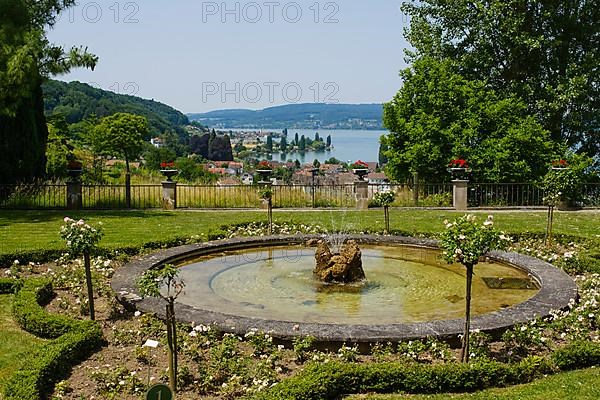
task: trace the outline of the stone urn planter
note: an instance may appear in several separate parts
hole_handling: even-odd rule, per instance
[[[161,169],[160,172],[167,178],[167,182],[172,182],[172,178],[179,173],[177,169]]]
[[[357,175],[357,176],[360,181],[364,181],[364,177],[369,173],[368,169],[364,168],[355,168],[353,169],[352,170],[353,174]]]
[[[260,181],[263,182],[268,182],[269,180],[270,174],[271,176],[272,170],[270,169],[257,169],[256,171],[260,178]]]
[[[452,175],[452,179],[455,180],[464,180],[468,179],[468,175],[471,171],[471,169],[469,168],[456,167],[452,167],[447,169],[448,172]]]
[[[67,168],[67,172],[69,176],[73,182],[78,182],[81,175],[83,171],[83,167],[82,163],[78,161],[73,160],[68,163]]]
[[[447,170],[452,176],[452,180],[468,180],[468,174],[472,171],[467,162],[467,161],[461,158],[457,158],[450,161],[448,165]]]

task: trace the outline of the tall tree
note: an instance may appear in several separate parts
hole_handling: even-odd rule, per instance
[[[273,150],[273,142],[272,135],[269,134],[267,137],[266,142],[266,148],[268,152],[272,152]]]
[[[124,159],[126,166],[125,185],[126,183],[126,206],[131,208],[130,175],[130,162],[138,158],[142,152],[144,140],[149,135],[147,119],[141,116],[125,113],[116,113],[101,120],[92,133],[92,143],[94,151],[98,154],[103,155],[119,157]]]
[[[302,135],[299,142],[298,147],[300,151],[304,151],[306,148],[306,139],[304,135]]]
[[[458,73],[458,68],[449,60],[440,61],[429,57],[422,57],[414,62],[412,67],[401,72],[404,84],[392,101],[384,105],[384,125],[390,130],[390,134],[382,138],[383,157],[388,159],[387,170],[396,180],[403,181],[410,179],[417,172],[422,179],[433,181],[450,178],[445,169],[452,158],[459,157],[467,159],[477,181],[502,182],[518,182],[529,181],[543,176],[549,163],[559,149],[549,138],[549,134],[529,115],[523,102],[515,98],[502,99],[482,81],[466,79]]]
[[[113,115],[103,118],[94,130],[92,142],[94,151],[98,154],[124,158],[126,166],[126,171],[130,173],[130,162],[138,158],[141,153],[144,140],[148,135],[148,124],[146,118],[137,115],[124,113],[118,113]]]
[[[0,0],[0,72],[0,183],[9,183],[30,180],[44,175],[46,162],[45,153],[48,131],[43,112],[44,108],[41,87],[42,82],[51,75],[65,73],[78,66],[94,68],[98,59],[82,48],[72,48],[67,51],[62,47],[53,45],[47,40],[44,30],[53,26],[59,13],[66,8],[75,4],[74,0],[35,1],[31,0]]]
[[[486,84],[503,97],[516,96],[524,101],[529,110],[550,133],[553,140],[593,156],[600,154],[599,114],[600,96],[600,70],[597,66],[600,58],[600,8],[597,1],[585,0],[420,0],[403,3],[403,9],[412,19],[406,35],[414,50],[407,55],[412,62],[423,56],[456,60],[462,75],[468,79],[486,79]]]
[[[282,136],[280,142],[279,146],[281,151],[281,152],[285,153],[287,149],[287,136]]]

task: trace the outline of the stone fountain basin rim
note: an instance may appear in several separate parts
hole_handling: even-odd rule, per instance
[[[216,325],[223,331],[242,335],[254,328],[266,332],[281,340],[292,340],[297,337],[311,335],[319,342],[343,343],[369,343],[415,339],[433,336],[443,339],[454,339],[463,332],[464,319],[441,320],[401,324],[362,325],[358,324],[313,323],[293,322],[245,317],[213,311],[176,303],[177,320],[207,325]],[[493,251],[486,254],[491,260],[509,264],[526,272],[539,283],[540,289],[531,299],[511,307],[473,317],[471,321],[471,328],[494,334],[498,334],[518,323],[525,323],[535,318],[549,316],[550,310],[566,309],[570,301],[577,298],[577,285],[565,272],[546,262],[533,257],[512,252]],[[164,317],[164,302],[154,298],[141,299],[136,283],[147,270],[168,263],[177,263],[201,256],[225,251],[270,246],[302,244],[311,239],[322,239],[324,235],[277,235],[258,237],[242,237],[174,247],[151,254],[129,263],[116,271],[110,285],[117,295],[118,300],[129,309],[134,309]],[[429,239],[395,236],[359,235],[354,234],[347,237],[362,244],[401,245],[438,249],[438,241]]]

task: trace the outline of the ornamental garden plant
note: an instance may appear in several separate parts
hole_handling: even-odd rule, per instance
[[[184,281],[179,278],[179,272],[178,268],[171,264],[165,264],[158,268],[147,271],[138,282],[138,286],[143,297],[149,296],[161,299],[165,302],[165,322],[167,335],[168,351],[168,363],[169,381],[171,389],[175,393],[177,389],[178,357],[177,326],[175,314],[175,302],[177,298],[182,292],[185,286]],[[162,287],[166,288],[166,293],[161,292]]]
[[[543,202],[548,208],[546,234],[546,244],[551,246],[552,238],[552,232],[554,217],[554,211],[557,207],[566,210],[579,208],[583,201],[582,187],[585,179],[585,172],[592,163],[592,161],[586,157],[572,155],[570,160],[564,159],[560,159],[552,161],[550,168],[540,183],[540,187],[544,192]]]
[[[368,164],[365,162],[361,160],[357,160],[357,161],[350,165],[350,168],[354,170],[355,169],[368,169]]]
[[[271,171],[273,168],[271,164],[267,161],[265,160],[261,160],[256,166],[256,170],[267,170]]]
[[[97,247],[103,235],[101,228],[97,227],[93,227],[81,219],[77,221],[65,216],[64,223],[60,230],[60,236],[66,243],[68,249],[72,256],[76,256],[83,255],[88,296],[89,313],[91,321],[95,319],[94,299],[92,279],[90,255]]]
[[[465,321],[461,352],[461,362],[469,362],[470,351],[469,350],[471,297],[472,281],[474,267],[487,252],[495,249],[499,250],[506,249],[510,242],[510,238],[493,228],[493,216],[489,216],[481,225],[474,215],[465,215],[453,222],[444,221],[446,230],[440,235],[440,247],[443,251],[443,257],[449,263],[459,262],[466,267],[466,274]]]
[[[384,208],[385,228],[385,232],[387,235],[390,231],[389,216],[389,206],[394,202],[395,198],[395,193],[390,190],[386,190],[375,193],[373,200],[375,204]]]

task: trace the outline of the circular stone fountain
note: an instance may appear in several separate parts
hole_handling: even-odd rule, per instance
[[[140,299],[135,283],[146,270],[165,263],[174,263],[181,266],[181,276],[186,282],[185,293],[177,299],[176,316],[183,321],[217,325],[222,331],[242,334],[253,328],[270,332],[275,337],[286,341],[298,336],[312,335],[320,342],[333,343],[349,342],[366,343],[403,340],[434,336],[444,339],[453,339],[462,333],[464,317],[464,268],[459,265],[447,265],[440,260],[436,241],[401,237],[360,235],[347,237],[360,244],[366,280],[359,285],[332,285],[314,280],[315,249],[303,245],[309,240],[321,237],[313,235],[298,235],[232,239],[178,247],[150,255],[126,265],[115,273],[111,284],[121,302],[133,308],[162,315],[164,306],[154,298]],[[564,272],[538,259],[514,253],[492,252],[488,261],[475,266],[471,328],[496,333],[515,324],[548,314],[550,310],[564,308],[577,294],[577,286]]]

